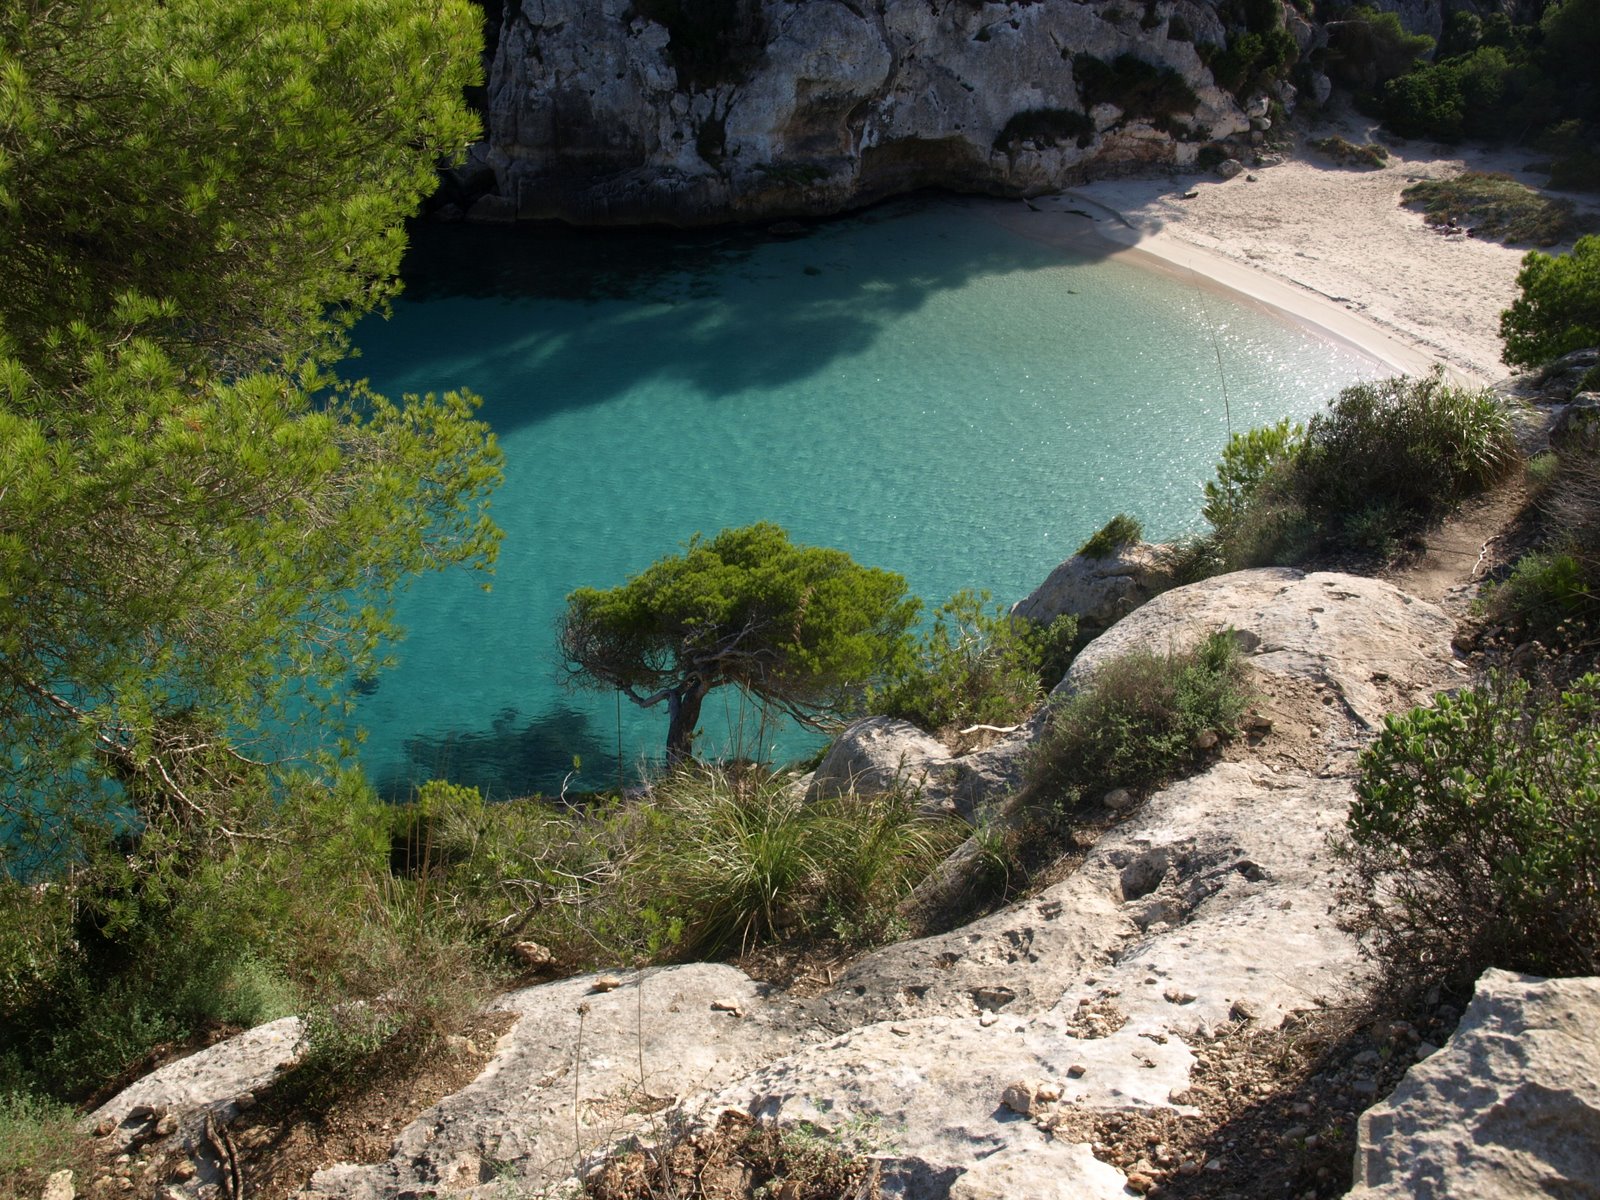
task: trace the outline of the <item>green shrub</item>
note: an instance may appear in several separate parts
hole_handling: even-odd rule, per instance
[[[894,907],[964,834],[956,823],[920,817],[912,795],[848,796],[808,805],[801,790],[783,777],[736,776],[720,770],[686,769],[658,782],[640,819],[623,877],[629,903],[647,903],[682,935],[674,952],[697,958],[742,950],[779,935],[825,932],[871,938],[894,928]]]
[[[1600,191],[1600,153],[1586,150],[1579,150],[1554,159],[1550,169],[1550,187],[1561,190],[1592,192]]]
[[[1218,86],[1241,98],[1268,88],[1274,82],[1285,77],[1299,58],[1299,48],[1292,35],[1280,25],[1262,32],[1246,32],[1230,38],[1225,48],[1208,56],[1208,65]]]
[[[1227,536],[1250,511],[1264,482],[1271,473],[1283,471],[1291,464],[1303,440],[1305,428],[1286,419],[1274,425],[1255,428],[1245,433],[1232,435],[1217,465],[1215,479],[1205,484],[1202,516],[1222,535]]]
[[[1205,730],[1225,738],[1233,732],[1248,700],[1243,689],[1245,667],[1231,630],[1211,634],[1193,650],[1164,654],[1148,650],[1134,651],[1104,664],[1081,690],[1058,708],[1039,743],[1030,772],[1030,786],[1064,806],[1098,798],[1118,786],[1141,792],[1176,777],[1203,759],[1199,738]]]
[[[1504,361],[1510,365],[1537,366],[1576,349],[1600,344],[1600,236],[1590,235],[1578,239],[1569,255],[1550,256],[1533,250],[1525,256],[1516,281],[1521,294],[1501,316],[1500,333],[1505,342]]]
[[[1390,12],[1381,13],[1362,5],[1328,26],[1330,38],[1326,62],[1328,75],[1360,95],[1373,95],[1387,81],[1403,74],[1433,48],[1433,40],[1425,35],[1413,35],[1406,31],[1397,14]]]
[[[1453,60],[1425,65],[1386,83],[1382,90],[1384,122],[1405,137],[1431,137],[1452,142],[1466,136],[1493,137],[1504,131],[1508,115],[1508,91],[1512,85],[1512,66],[1502,48],[1484,46]]]
[[[369,1065],[399,1066],[473,1008],[488,987],[475,939],[458,912],[438,902],[432,877],[401,878],[390,874],[392,810],[378,803],[358,776],[343,776],[331,783],[291,777],[277,794],[234,794],[231,808],[215,814],[230,836],[204,837],[196,829],[154,824],[113,844],[85,837],[82,860],[69,875],[42,889],[29,909],[0,889],[0,909],[28,919],[0,940],[9,968],[0,1015],[0,1057],[13,1062],[17,1084],[62,1100],[81,1100],[121,1076],[160,1043],[181,1046],[215,1030],[255,1025],[292,1012],[338,1012],[383,1034]],[[358,1056],[322,1056],[325,1090],[340,1084],[336,1069],[353,1068]],[[54,911],[58,895],[71,914],[64,923]]]
[[[1539,490],[1540,506],[1547,518],[1545,542],[1541,549],[1518,560],[1509,578],[1491,593],[1487,604],[1492,616],[1548,643],[1576,647],[1592,642],[1600,623],[1600,462],[1592,451],[1571,447],[1554,455],[1541,456],[1547,478]]]
[[[1600,970],[1600,677],[1589,674],[1562,693],[1535,690],[1525,681],[1502,677],[1388,721],[1376,743],[1362,754],[1356,801],[1348,817],[1348,854],[1355,869],[1349,898],[1381,959],[1427,977],[1450,973],[1476,973],[1489,966],[1548,975],[1588,975]]]
[[[1046,628],[1024,618],[1012,618],[1001,605],[989,610],[989,593],[963,590],[936,611],[933,624],[918,645],[911,660],[892,672],[882,690],[869,693],[869,710],[912,722],[931,732],[972,724],[1009,724],[1022,718],[1042,700],[1045,689],[1054,685],[1067,670],[1078,627],[1073,617],[1061,617]]]
[[[1490,600],[1491,610],[1500,618],[1514,623],[1535,636],[1547,637],[1556,634],[1564,623],[1593,617],[1600,599],[1576,558],[1566,553],[1548,552],[1527,555],[1518,560],[1506,581],[1494,590]]]
[[[1452,385],[1437,371],[1423,378],[1400,377],[1348,387],[1331,403],[1328,413],[1312,416],[1294,466],[1295,485],[1324,534],[1338,539],[1343,523],[1378,506],[1391,510],[1402,520],[1429,518],[1504,477],[1520,462],[1507,412],[1490,391]]]
[[[1378,169],[1388,166],[1388,150],[1378,143],[1355,144],[1340,136],[1334,135],[1312,141],[1312,147],[1342,165],[1363,166]]]
[[[1114,104],[1130,119],[1155,119],[1193,112],[1200,100],[1179,73],[1168,67],[1150,64],[1130,53],[1123,53],[1109,64],[1085,52],[1072,57],[1073,73],[1083,96],[1086,109],[1102,103]]]
[[[1461,499],[1494,483],[1517,465],[1518,457],[1507,413],[1490,392],[1451,386],[1438,371],[1422,379],[1401,377],[1347,388],[1301,432],[1285,423],[1232,438],[1218,466],[1216,479],[1207,484],[1204,513],[1216,531],[1191,554],[1196,566],[1241,567],[1300,562],[1320,549],[1349,549],[1386,556],[1402,536]]]
[[[1466,172],[1449,180],[1424,180],[1405,189],[1401,198],[1409,203],[1422,205],[1425,220],[1432,225],[1467,226],[1475,236],[1491,238],[1508,243],[1554,244],[1569,237],[1584,223],[1571,201],[1549,199],[1502,173]]]
[[[1088,145],[1095,132],[1094,123],[1086,113],[1064,108],[1029,109],[1013,114],[995,137],[994,148],[1006,153],[1015,152],[1024,142],[1031,141],[1044,146],[1057,146],[1071,141],[1081,148]]]
[[[1137,518],[1119,512],[1077,549],[1076,554],[1085,558],[1102,559],[1110,557],[1123,548],[1142,541],[1144,533],[1142,524]]]

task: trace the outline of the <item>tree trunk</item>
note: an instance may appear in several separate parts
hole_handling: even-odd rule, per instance
[[[696,679],[668,694],[669,724],[667,743],[667,761],[669,766],[675,766],[691,758],[693,738],[699,721],[704,690]]]

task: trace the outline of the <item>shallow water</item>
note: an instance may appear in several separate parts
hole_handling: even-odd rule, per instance
[[[409,291],[389,322],[362,325],[356,369],[389,394],[467,387],[481,394],[508,461],[493,512],[507,535],[491,593],[461,573],[423,580],[403,598],[400,661],[359,704],[367,769],[391,795],[428,776],[449,776],[498,796],[555,789],[580,756],[574,787],[603,787],[661,750],[666,719],[605,694],[563,692],[554,655],[554,623],[571,588],[619,584],[696,532],[773,519],[801,542],[842,547],[859,561],[900,571],[931,608],[959,588],[987,588],[1007,604],[1022,597],[1116,511],[1134,513],[1156,539],[1197,527],[1200,490],[1229,431],[1312,412],[1344,385],[1378,372],[1373,361],[1196,285],[1118,261],[1092,260],[1008,232],[971,202],[916,198],[819,226],[791,240],[761,232],[608,234],[439,227],[420,229],[407,269]],[[781,757],[806,751],[806,735],[763,728],[758,714],[719,692],[707,699],[704,748],[739,752]]]

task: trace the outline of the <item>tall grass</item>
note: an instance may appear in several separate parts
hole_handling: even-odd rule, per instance
[[[744,949],[779,935],[820,934],[861,942],[878,941],[895,927],[895,905],[964,835],[956,823],[920,815],[912,797],[898,793],[866,796],[851,794],[810,805],[786,778],[737,777],[720,770],[701,768],[677,773],[657,785],[651,797],[647,836],[630,874],[643,883],[642,889],[681,931],[680,954],[706,957]]]

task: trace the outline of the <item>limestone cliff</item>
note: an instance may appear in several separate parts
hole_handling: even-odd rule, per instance
[[[1205,146],[1215,155],[1261,139],[1271,98],[1293,104],[1294,88],[1279,80],[1318,37],[1312,27],[1277,0],[1221,5],[1194,0],[1009,0],[700,0],[514,0],[505,4],[488,87],[488,162],[497,188],[476,216],[566,219],[580,224],[695,223],[828,213],[926,185],[1017,196],[1038,193],[1108,173],[1194,163]]]

